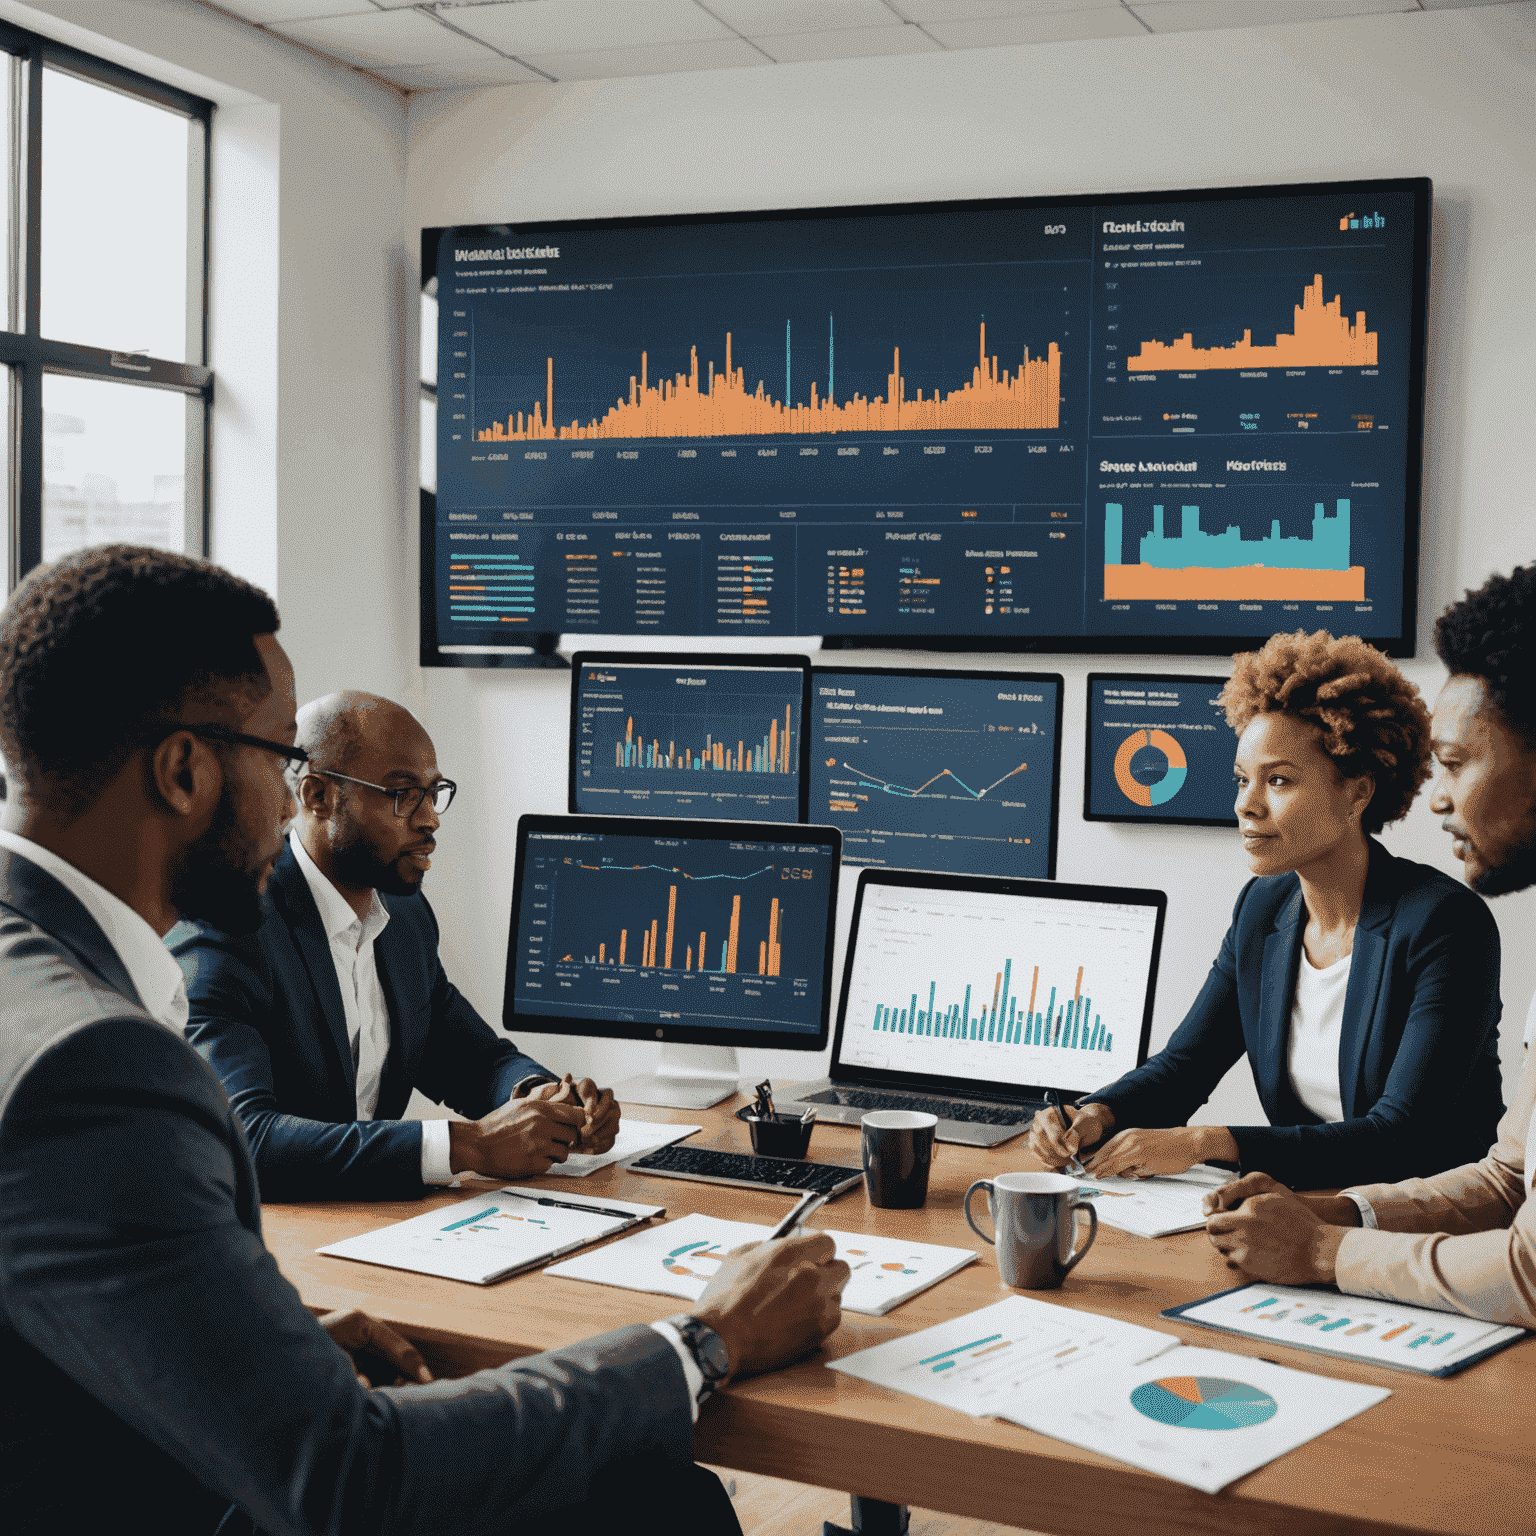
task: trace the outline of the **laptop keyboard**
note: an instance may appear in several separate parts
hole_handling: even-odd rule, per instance
[[[656,1150],[626,1165],[635,1171],[707,1182],[751,1185],[797,1193],[813,1192],[831,1194],[861,1179],[861,1169],[675,1145]]]
[[[998,1106],[894,1092],[838,1088],[809,1095],[796,1102],[836,1104],[867,1110],[905,1110],[933,1114],[941,1119],[1003,1126],[1018,1124],[1032,1117],[1033,1106]]]

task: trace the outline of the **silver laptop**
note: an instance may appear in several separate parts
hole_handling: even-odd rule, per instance
[[[992,1147],[1022,1133],[1052,1088],[1068,1100],[1108,1084],[1146,1060],[1166,903],[1161,891],[865,868],[860,875],[848,945],[829,1077],[776,1096],[779,1111],[799,1113],[814,1105],[818,1120],[854,1124],[873,1109],[916,1109],[937,1114],[940,1141]]]

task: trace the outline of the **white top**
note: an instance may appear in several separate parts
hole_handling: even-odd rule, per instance
[[[390,1025],[387,1003],[377,969],[374,947],[390,918],[376,890],[363,920],[311,859],[296,832],[289,835],[290,846],[317,906],[335,966],[356,1073],[355,1098],[357,1120],[366,1122],[374,1119],[383,1074],[390,1047]],[[447,1120],[422,1120],[421,1175],[424,1184],[452,1184],[449,1125]]]
[[[1291,1084],[1301,1102],[1324,1122],[1340,1122],[1344,1117],[1339,1077],[1339,1048],[1352,954],[1319,970],[1310,964],[1303,949],[1298,966],[1290,1024],[1288,1063]]]
[[[80,901],[102,932],[124,966],[146,1012],[180,1036],[190,1015],[185,984],[179,965],[154,929],[126,903],[55,853],[18,834],[0,829],[0,846],[26,859],[54,878]]]

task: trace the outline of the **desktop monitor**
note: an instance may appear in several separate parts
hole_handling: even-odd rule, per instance
[[[841,836],[833,827],[799,827],[779,833],[760,823],[531,815],[519,818],[503,1017],[508,1029],[663,1042],[663,1060],[656,1076],[619,1085],[618,1097],[632,1102],[703,1108],[736,1090],[738,1046],[820,1051],[827,1045]]]
[[[1079,1095],[1103,1087],[1146,1060],[1167,897],[1161,891],[1013,880],[995,880],[866,869],[860,874],[837,1022],[832,1076],[879,1084],[1038,1099],[1048,1087]]]
[[[1031,878],[1055,877],[1063,680],[1055,673],[817,667],[812,672],[811,751],[811,814],[842,830],[844,859],[851,864]]]
[[[810,662],[804,655],[732,656],[666,653],[582,652],[573,657],[569,805],[573,813],[754,820],[790,823],[807,821],[806,754],[802,728],[809,694]]]
[[[1087,687],[1084,820],[1235,827],[1233,765],[1237,739],[1218,700],[1225,681],[1219,677],[1129,673],[1089,673]]]

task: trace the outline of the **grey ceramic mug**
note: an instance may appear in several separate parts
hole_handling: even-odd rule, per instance
[[[994,1227],[999,1270],[1005,1285],[1033,1289],[1057,1288],[1086,1253],[1096,1237],[1097,1211],[1091,1203],[1074,1199],[1079,1187],[1078,1179],[1055,1173],[1010,1173],[972,1184],[965,1195],[964,1208],[968,1224],[985,1242],[995,1242],[977,1226],[971,1212],[971,1199],[977,1190],[986,1190]],[[1087,1239],[1074,1250],[1077,1210],[1085,1211],[1091,1220]]]

